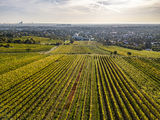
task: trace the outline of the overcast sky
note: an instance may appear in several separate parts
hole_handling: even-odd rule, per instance
[[[101,24],[108,23],[160,23],[160,0],[0,0],[0,23],[16,23],[22,21],[25,23],[79,23],[97,23]]]

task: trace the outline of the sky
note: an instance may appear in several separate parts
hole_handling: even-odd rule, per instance
[[[146,23],[156,23],[160,24],[160,0],[0,0],[0,23],[17,23],[21,21],[25,23],[61,23],[82,24],[104,24],[123,23]]]

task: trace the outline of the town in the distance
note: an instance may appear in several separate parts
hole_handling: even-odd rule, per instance
[[[44,37],[48,38],[52,40],[59,40],[66,41],[70,40],[71,41],[75,40],[82,41],[96,41],[100,42],[105,45],[114,45],[132,49],[139,50],[144,50],[160,51],[160,25],[158,24],[33,24],[35,23],[29,24],[23,23],[23,21],[22,21],[17,24],[0,24],[0,46],[3,47],[2,43],[29,43],[34,44],[39,42],[35,40],[34,39],[33,37],[31,42],[27,38],[28,41],[18,39],[24,36],[33,36]],[[55,43],[58,44],[60,43]]]

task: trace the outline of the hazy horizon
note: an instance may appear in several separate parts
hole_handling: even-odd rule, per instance
[[[1,25],[5,24],[3,25],[10,25],[14,24],[12,25],[19,24],[21,22],[23,22],[23,26],[24,25],[30,24],[29,25],[33,24],[37,25],[35,24],[39,25],[37,24],[43,24],[41,25],[46,24],[47,25],[52,24],[50,25],[55,24],[55,25],[58,24],[64,24],[79,25],[160,25],[160,22],[154,23],[156,22],[150,23],[152,22],[148,23],[143,22],[145,23],[137,23],[139,22],[135,23],[131,23],[133,22],[127,23],[128,22],[124,23],[60,23],[56,22],[58,23],[50,22],[46,23],[48,22],[40,22],[42,23],[38,22],[34,22],[30,23],[32,22],[28,23],[30,22],[27,23],[23,21],[16,21],[18,22],[10,23],[0,23]]]
[[[21,21],[25,23],[32,23],[57,24],[57,23],[62,24],[159,24],[160,22],[160,1],[158,0],[114,0],[110,1],[108,0],[79,0],[81,1],[73,0],[28,0],[27,2],[24,0],[6,0],[4,1],[0,0],[0,22],[1,24],[6,23],[17,23]]]

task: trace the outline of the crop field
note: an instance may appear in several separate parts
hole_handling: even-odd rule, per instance
[[[111,53],[102,49],[98,49],[100,48],[96,45],[81,45],[75,44],[73,45],[63,45],[59,47],[54,51],[51,53],[58,54],[109,54]]]
[[[116,62],[123,70],[132,80],[141,91],[145,91],[146,92],[160,104],[160,82],[159,84],[160,78],[160,67],[159,58],[156,59],[154,58],[151,59],[139,57],[135,58],[129,57],[120,57],[115,59]]]
[[[99,46],[100,48],[109,52],[112,52],[117,51],[118,54],[122,56],[128,56],[128,54],[126,53],[130,52],[133,54],[130,56],[137,56],[151,58],[159,58],[160,56],[160,52],[151,51],[141,50],[134,50],[126,48],[115,46],[106,46],[108,47],[104,46]]]
[[[104,56],[62,55],[57,55],[55,56],[51,56],[52,62],[48,65],[25,79],[21,79],[18,83],[14,84],[11,82],[10,88],[5,88],[0,94],[0,119],[66,119],[129,119],[145,119],[143,120],[160,118],[160,105],[156,102],[144,92],[142,92],[138,89],[136,87],[115,62],[113,57]]]
[[[18,68],[26,65],[33,62],[43,58],[47,56],[48,55],[41,55],[37,53],[17,53],[19,54],[15,53],[6,53],[8,54],[4,53],[6,54],[2,53],[4,54],[0,54],[0,68],[2,68],[4,69],[0,69],[0,74],[5,74],[3,73],[8,72],[14,70]]]
[[[14,63],[14,69],[8,70],[6,66],[6,72],[2,71],[0,75],[0,120],[67,120],[159,120],[160,118],[160,58],[156,57],[156,58],[126,56],[118,55],[110,55],[110,52],[99,48],[103,46],[98,45],[94,42],[76,42],[72,45],[62,45],[55,49],[48,55],[44,55],[36,53],[20,54],[17,56],[13,54],[12,59],[17,60],[20,65]],[[0,66],[9,62],[10,57],[1,53]],[[22,61],[27,61],[23,65]],[[12,67],[11,63],[9,66]]]

